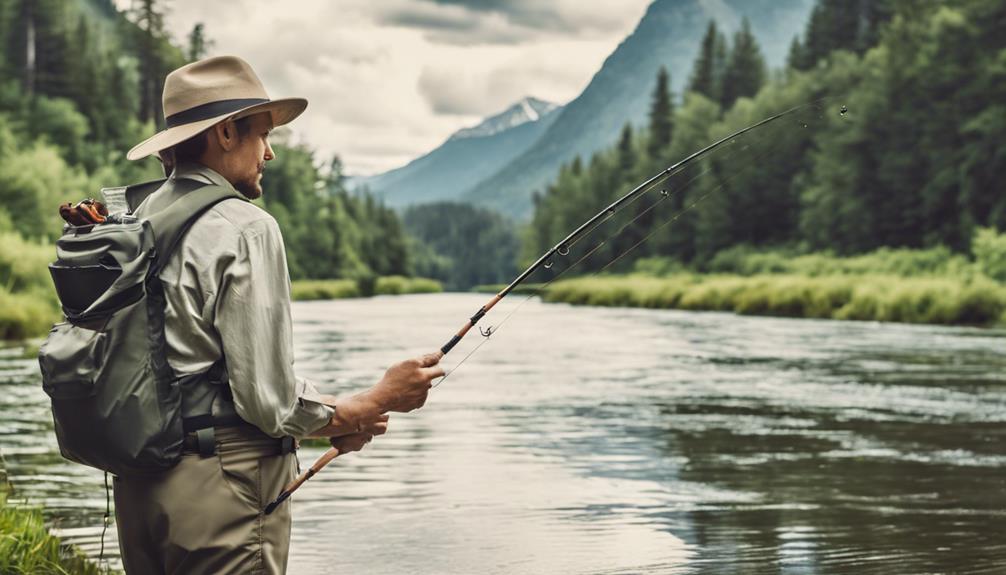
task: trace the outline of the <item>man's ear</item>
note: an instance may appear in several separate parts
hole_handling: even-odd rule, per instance
[[[219,144],[224,151],[230,151],[237,145],[237,132],[235,123],[231,120],[228,120],[215,125],[214,128],[217,138]]]

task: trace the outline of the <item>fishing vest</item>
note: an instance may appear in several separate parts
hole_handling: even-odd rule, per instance
[[[107,199],[120,197],[123,211],[111,214],[106,222],[89,226],[67,226],[56,244],[57,258],[49,267],[66,321],[54,325],[38,352],[44,391],[49,395],[59,448],[64,458],[119,475],[148,475],[174,467],[181,456],[186,433],[194,433],[202,456],[214,454],[213,426],[244,424],[235,411],[223,358],[203,374],[177,375],[168,363],[165,330],[166,299],[159,275],[191,224],[218,202],[242,197],[232,188],[179,178],[165,186],[164,180],[104,191]]]

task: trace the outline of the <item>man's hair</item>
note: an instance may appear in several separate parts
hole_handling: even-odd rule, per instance
[[[208,141],[208,133],[211,127],[184,141],[175,145],[172,149],[176,165],[185,162],[197,162],[202,156],[206,150]],[[251,120],[252,116],[245,116],[234,121],[236,129],[239,139],[242,139],[249,134],[251,127]]]

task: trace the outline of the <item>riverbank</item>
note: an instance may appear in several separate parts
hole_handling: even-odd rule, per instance
[[[40,280],[36,280],[24,287],[25,291],[10,291],[0,284],[0,341],[20,341],[45,335],[52,325],[60,320],[61,314],[58,302],[46,276]],[[299,280],[292,283],[292,299],[296,301],[366,297],[376,295],[395,295],[443,292],[442,284],[434,280],[423,278],[411,278],[400,276],[388,276],[364,280]],[[0,256],[0,280],[4,275],[3,260]],[[45,264],[40,264],[39,269],[46,271]],[[8,271],[8,277],[18,277]]]
[[[413,278],[401,276],[387,276],[362,280],[343,279],[321,280],[299,280],[292,282],[291,298],[295,301],[323,300],[365,297],[376,295],[397,295],[431,293],[439,293],[443,291],[442,285],[438,281],[425,278]]]
[[[596,306],[661,308],[700,311],[724,311],[748,315],[955,325],[989,326],[1006,323],[1006,286],[979,275],[958,279],[950,277],[902,277],[886,275],[838,275],[826,276],[776,275],[762,274],[753,276],[685,274],[662,277],[633,275],[580,278],[560,281],[548,287],[543,296],[544,301]]]
[[[81,551],[74,546],[66,545],[57,537],[50,534],[39,508],[11,507],[7,500],[9,489],[4,472],[0,468],[0,573],[6,574],[57,575],[100,575],[110,573],[93,562]]]

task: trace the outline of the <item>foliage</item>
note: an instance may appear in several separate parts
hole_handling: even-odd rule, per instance
[[[404,229],[420,244],[412,252],[420,255],[412,270],[415,274],[440,280],[452,289],[467,289],[474,285],[508,281],[517,273],[515,268],[518,240],[513,225],[495,212],[465,204],[441,202],[410,207],[403,214]]]
[[[56,0],[13,0],[0,4],[0,245],[0,338],[17,338],[42,334],[58,315],[58,307],[45,266],[53,257],[52,241],[59,237],[63,224],[56,211],[60,204],[97,196],[100,188],[162,178],[159,162],[151,160],[126,162],[124,152],[162,125],[161,94],[165,74],[187,62],[181,48],[172,44],[164,27],[164,0],[141,0],[124,14],[107,2],[64,2]],[[270,163],[263,184],[267,191],[262,204],[274,214],[285,235],[291,274],[295,278],[349,278],[356,288],[373,291],[378,276],[409,273],[408,243],[397,216],[371,197],[350,195],[342,184],[341,166],[335,158],[324,175],[306,147],[276,145],[277,160]],[[189,35],[188,56],[201,57],[211,42],[200,24]]]
[[[59,539],[49,533],[40,510],[36,508],[16,508],[9,506],[5,496],[0,493],[0,573],[15,575],[95,575],[106,572],[92,562],[78,549],[63,545]]]
[[[720,252],[701,269],[711,273],[749,276],[763,274],[796,274],[812,277],[831,275],[865,275],[874,274],[901,277],[917,277],[921,276],[958,277],[974,275],[976,271],[965,255],[954,253],[944,246],[920,250],[884,248],[865,254],[847,257],[838,257],[828,252],[805,254],[800,254],[792,250],[759,250],[743,244]]]
[[[972,240],[972,249],[978,268],[987,276],[1000,282],[1006,283],[1006,233],[999,233],[993,228],[978,228]]]
[[[299,280],[292,282],[292,299],[296,301],[353,298],[374,295],[398,295],[407,294],[438,293],[442,290],[441,283],[431,279],[400,276],[386,276],[374,278],[323,280]]]
[[[917,275],[918,270],[976,271],[965,260],[976,227],[1006,228],[1006,198],[1002,184],[1006,166],[1006,27],[1006,7],[996,0],[945,0],[938,2],[879,0],[819,0],[804,35],[794,46],[790,71],[759,81],[758,49],[742,25],[728,51],[714,24],[706,31],[682,105],[672,112],[673,137],[667,146],[653,144],[653,131],[628,131],[579,170],[565,165],[543,195],[536,196],[534,217],[522,236],[522,262],[545,250],[602,207],[652,175],[714,141],[783,110],[832,96],[821,114],[796,113],[807,122],[776,122],[727,144],[673,176],[662,186],[675,192],[649,213],[656,190],[613,217],[598,237],[611,237],[583,260],[576,272],[598,271],[614,261],[613,271],[629,271],[637,259],[662,258],[696,269],[721,269],[749,273],[780,268],[813,275],[833,265],[827,254],[846,255],[874,252],[870,259],[842,261],[848,272]],[[730,249],[763,251],[791,245],[792,251],[750,257]],[[738,254],[753,270],[735,270]],[[723,93],[743,85],[752,87],[741,94]],[[810,250],[826,255],[795,257]]]
[[[291,291],[291,296],[294,301],[309,300],[321,300],[360,297],[361,293],[356,281],[347,279],[340,280],[297,280],[292,282]]]
[[[664,278],[641,276],[617,276],[582,278],[557,282],[546,290],[545,301],[586,305],[619,306],[724,311],[742,314],[813,318],[944,324],[988,325],[1001,322],[1006,312],[1006,289],[982,277],[968,280],[953,278],[915,277],[909,278],[879,275],[806,277],[797,275],[713,276],[680,275]]]
[[[320,279],[347,278],[355,279],[381,275],[409,275],[407,242],[398,217],[369,194],[352,195],[345,189],[338,157],[329,162],[329,175],[323,175],[315,165],[312,151],[303,145],[291,146],[280,142],[272,146],[277,157],[267,165],[262,181],[264,206],[278,221],[285,239],[291,276],[295,279],[313,278]]]
[[[407,294],[438,293],[442,291],[442,287],[440,283],[434,280],[423,278],[412,278],[401,276],[388,276],[378,278],[375,287],[375,295],[396,295]]]
[[[755,38],[751,30],[749,21],[745,18],[740,29],[736,32],[729,58],[723,73],[719,92],[721,108],[728,109],[740,98],[754,96],[763,85],[767,74],[765,61]]]

